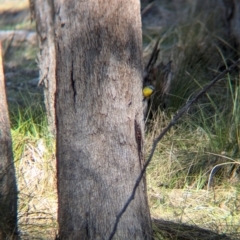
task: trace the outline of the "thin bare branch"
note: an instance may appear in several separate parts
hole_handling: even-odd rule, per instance
[[[119,221],[122,216],[135,196],[136,190],[138,187],[150,162],[151,162],[152,158],[158,143],[161,140],[171,127],[175,125],[177,121],[181,118],[183,114],[187,112],[192,105],[197,102],[198,99],[202,96],[218,81],[226,74],[230,72],[240,63],[240,59],[237,60],[237,61],[233,63],[230,67],[226,69],[218,75],[207,85],[191,100],[186,103],[176,114],[166,128],[163,129],[163,130],[157,138],[153,141],[152,148],[150,152],[149,156],[141,171],[141,172],[136,180],[134,187],[130,196],[119,213],[117,214],[114,226],[111,233],[108,240],[112,240],[116,232]]]
[[[213,167],[211,171],[208,179],[207,191],[208,193],[211,185],[211,184],[213,176],[215,175],[214,172],[215,169],[221,166],[232,164],[236,164],[240,165],[240,163],[238,161],[235,161],[231,162],[227,162],[218,164]]]

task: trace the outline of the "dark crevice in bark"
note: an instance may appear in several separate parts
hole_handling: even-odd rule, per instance
[[[75,84],[74,76],[73,65],[74,64],[72,59],[71,74],[71,84],[73,91],[73,95],[74,107],[76,111],[76,98],[77,92]]]
[[[137,122],[136,117],[134,121],[135,133],[135,137],[138,149],[138,153],[140,168],[142,168],[143,159],[142,150],[143,141],[141,128],[139,123]]]
[[[86,234],[88,238],[90,238],[90,234],[88,220],[86,223]]]

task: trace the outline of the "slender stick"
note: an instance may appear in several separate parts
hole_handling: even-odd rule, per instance
[[[117,214],[114,226],[109,238],[109,240],[112,240],[116,232],[119,221],[122,216],[135,196],[136,190],[140,183],[148,166],[151,161],[156,148],[159,141],[161,140],[171,127],[175,125],[177,121],[181,118],[183,114],[187,112],[190,107],[202,96],[218,81],[226,74],[230,72],[240,63],[240,59],[237,60],[237,61],[233,63],[230,67],[226,69],[218,75],[207,85],[191,100],[186,103],[176,114],[170,122],[167,127],[163,129],[163,130],[160,134],[153,142],[151,151],[149,156],[141,171],[141,172],[136,180],[134,187],[130,196],[119,213]]]

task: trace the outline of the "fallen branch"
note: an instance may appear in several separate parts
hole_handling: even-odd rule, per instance
[[[152,148],[149,156],[141,171],[141,172],[136,180],[134,187],[130,196],[121,210],[116,217],[115,223],[112,231],[109,237],[109,240],[112,240],[116,232],[119,221],[122,216],[135,196],[136,190],[140,183],[148,166],[151,161],[156,148],[159,141],[161,140],[171,127],[175,125],[177,121],[181,118],[183,114],[187,112],[192,105],[202,96],[218,81],[226,74],[230,72],[240,63],[240,59],[239,59],[234,63],[230,66],[230,67],[226,69],[221,73],[217,76],[207,85],[191,100],[186,103],[177,113],[173,118],[166,128],[164,128],[162,132],[160,134],[153,142]]]

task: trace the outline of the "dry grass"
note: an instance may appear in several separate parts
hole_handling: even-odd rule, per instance
[[[161,190],[157,189],[151,189],[149,192],[149,198],[151,209],[152,218],[159,218],[160,215],[162,219],[177,222],[200,227],[204,229],[209,229],[218,233],[226,233],[230,235],[240,233],[240,220],[238,214],[240,206],[239,199],[240,201],[240,196],[239,191],[233,188],[226,191],[226,189],[219,189],[209,192],[206,190],[178,189],[167,189],[161,188]]]
[[[57,206],[56,177],[55,157],[53,153],[49,153],[42,138],[35,141],[25,141],[24,148],[21,158],[17,164],[17,173],[19,196],[18,205],[19,213],[18,217],[19,221],[19,228],[22,238],[29,237],[33,238],[41,236],[42,239],[52,239],[55,237],[57,229],[57,222],[56,218]]]
[[[189,124],[184,124],[184,120],[192,121],[188,115],[181,123],[171,130],[159,144],[155,154],[147,172],[148,194],[151,214],[153,218],[187,224],[200,227],[204,229],[209,229],[218,233],[225,233],[232,236],[234,240],[236,236],[240,237],[240,218],[238,214],[240,207],[240,201],[239,176],[236,172],[232,171],[234,165],[220,167],[213,175],[211,181],[211,188],[207,192],[207,186],[210,173],[214,166],[223,162],[230,161],[227,152],[221,152],[221,145],[217,150],[212,145],[211,136],[202,128]],[[150,130],[147,134],[146,144],[148,152],[152,141],[171,119],[162,112],[152,122],[149,126]],[[181,239],[181,230],[178,231],[179,237],[175,239]],[[165,239],[161,238],[156,237],[156,239]],[[218,150],[219,154],[215,154]]]

